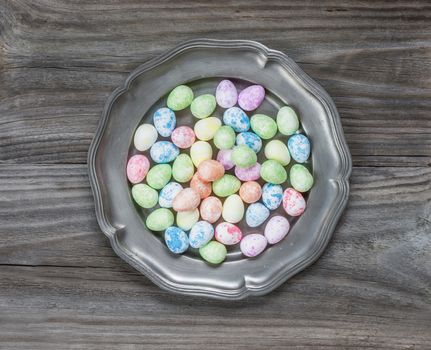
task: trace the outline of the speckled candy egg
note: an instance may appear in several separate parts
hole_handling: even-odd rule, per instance
[[[194,130],[196,137],[200,140],[204,141],[208,141],[214,138],[214,136],[221,126],[221,120],[215,117],[210,117],[208,118],[202,119],[195,123]]]
[[[227,222],[223,222],[219,224],[218,224],[215,229],[215,239],[221,243],[225,245],[234,245],[240,242],[242,238],[242,233],[239,227],[231,223]]]
[[[135,184],[143,181],[150,167],[150,163],[148,159],[145,155],[133,155],[129,160],[127,164],[126,172],[128,180],[133,184]]]
[[[199,252],[202,258],[206,261],[212,264],[219,264],[225,260],[227,253],[226,247],[222,244],[219,242],[215,241],[211,241],[199,249]]]
[[[208,222],[204,221],[199,221],[192,227],[189,234],[189,238],[190,246],[194,248],[200,248],[207,244],[213,237],[214,235],[214,229],[212,225]]]
[[[217,161],[218,161],[222,164],[225,169],[225,170],[229,170],[233,168],[235,165],[232,161],[232,150],[220,150],[217,155]]]
[[[202,162],[200,164],[197,170],[197,173],[200,179],[206,182],[212,182],[219,179],[220,178],[224,175],[225,171],[223,165],[216,160],[209,159]]]
[[[213,153],[211,145],[208,142],[204,141],[196,141],[191,147],[190,152],[190,156],[195,166],[198,167],[201,162],[208,159],[211,159]]]
[[[232,223],[237,223],[242,220],[242,219],[244,215],[244,204],[240,196],[236,194],[234,194],[227,197],[223,204],[222,216],[225,221]]]
[[[188,86],[184,85],[180,85],[173,89],[168,96],[167,101],[167,106],[174,111],[176,111],[184,109],[191,105],[192,102],[194,97],[193,92]]]
[[[137,184],[132,187],[132,189],[131,193],[134,200],[140,207],[148,209],[153,207],[157,204],[158,194],[156,190],[145,184]]]
[[[216,107],[216,100],[214,96],[210,94],[205,94],[199,96],[195,98],[191,104],[190,109],[192,114],[197,118],[201,119],[206,118],[211,115],[214,111]]]
[[[276,135],[277,131],[277,125],[275,121],[271,118],[268,116],[261,114],[256,114],[252,116],[250,121],[252,130],[260,137],[263,139],[270,139],[274,137]]]
[[[262,194],[262,190],[260,184],[255,181],[247,181],[242,184],[239,191],[239,194],[241,198],[244,202],[249,204],[252,203],[257,202],[260,198]]]
[[[174,113],[171,109],[163,107],[159,109],[154,113],[153,118],[153,122],[156,129],[161,136],[165,137],[169,137],[172,133],[175,128],[176,124],[176,118]]]
[[[299,121],[296,112],[289,106],[285,106],[281,108],[280,108],[277,114],[276,122],[277,122],[278,129],[282,134],[287,135],[291,135],[295,133],[299,128]]]
[[[311,148],[309,139],[305,136],[301,134],[298,134],[291,136],[288,141],[288,147],[290,154],[293,159],[299,163],[303,163],[307,161],[309,157],[310,153],[310,148]]]
[[[134,145],[137,150],[142,152],[148,150],[156,141],[158,137],[158,134],[156,129],[153,125],[149,124],[143,124],[138,127],[135,133],[134,138]]]
[[[163,231],[167,229],[169,227],[173,225],[174,221],[174,216],[172,212],[168,209],[164,208],[158,208],[149,214],[146,220],[146,224],[147,228],[153,231]]]
[[[159,194],[159,203],[160,207],[168,208],[172,208],[172,204],[175,197],[183,188],[179,183],[174,182],[170,182],[164,187],[162,189]]]
[[[283,191],[282,186],[269,183],[267,183],[263,186],[262,191],[262,200],[264,204],[268,209],[273,210],[277,209],[280,205],[282,201],[283,197]]]
[[[194,166],[192,161],[189,155],[187,154],[181,154],[177,156],[177,157],[174,161],[172,167],[172,174],[175,180],[182,183],[190,181],[194,174]]]
[[[210,182],[206,182],[200,179],[197,173],[192,177],[192,179],[190,183],[190,187],[194,189],[198,192],[201,199],[207,198],[211,193],[212,191],[212,186]]]
[[[253,85],[248,87],[241,91],[238,97],[238,103],[241,108],[246,111],[251,111],[259,107],[264,99],[265,95],[265,89],[260,85]]]
[[[185,231],[189,231],[193,226],[199,219],[199,211],[197,208],[190,211],[177,212],[176,217],[176,222],[178,227]]]
[[[235,176],[229,174],[225,174],[223,177],[213,182],[212,187],[214,194],[220,197],[226,197],[235,193],[239,190],[241,183]]]
[[[222,211],[223,206],[221,201],[217,197],[211,196],[207,198],[206,198],[201,202],[200,209],[200,214],[203,220],[210,222],[208,223],[213,223],[215,222],[221,217]]]
[[[245,256],[249,257],[253,257],[257,256],[262,253],[265,249],[267,245],[267,241],[266,237],[261,234],[255,233],[244,236],[241,242],[240,247],[241,251]]]
[[[252,149],[255,153],[257,153],[261,150],[262,146],[262,141],[260,137],[259,136],[252,132],[241,132],[243,133],[239,133],[236,137],[236,145],[245,145]]]
[[[173,202],[173,209],[178,212],[185,211],[190,211],[198,207],[200,203],[200,198],[199,193],[195,190],[191,188],[185,188],[182,190],[174,197]]]
[[[154,162],[159,163],[168,163],[172,161],[178,156],[179,152],[179,151],[178,147],[173,144],[172,142],[168,141],[157,141],[159,142],[154,143],[150,150],[150,155]]]
[[[236,177],[242,181],[249,181],[258,180],[260,177],[260,172],[261,166],[258,162],[252,166],[247,168],[241,168],[237,166],[235,168],[235,173]]]
[[[298,191],[301,192],[306,192],[310,190],[313,185],[314,181],[312,174],[311,174],[307,168],[300,164],[296,164],[290,168],[290,182],[293,188]]]
[[[240,145],[234,147],[232,155],[232,160],[236,166],[240,167],[241,168],[246,168],[250,167],[255,164],[256,164],[257,160],[257,156],[256,154],[252,149],[245,145]]]
[[[265,207],[262,203],[254,203],[248,206],[246,213],[246,222],[249,227],[255,227],[259,226],[268,218],[269,214],[269,209]]]
[[[175,254],[179,254],[183,253],[188,249],[189,245],[189,239],[186,233],[181,229],[172,225],[171,227],[167,228],[164,236],[166,244],[168,248],[171,252]]]
[[[231,107],[224,112],[223,117],[223,121],[225,125],[231,126],[234,130],[236,132],[244,132],[249,130],[250,128],[250,120],[249,118],[243,110],[237,107]]]
[[[180,126],[173,130],[171,137],[172,142],[178,147],[182,149],[190,148],[193,143],[194,143],[196,138],[193,129],[187,126]]]
[[[217,131],[214,136],[214,143],[217,148],[221,150],[226,150],[232,148],[235,143],[235,132],[231,126],[229,126],[225,125],[225,126],[220,127]]]
[[[232,107],[237,103],[238,95],[235,85],[229,80],[222,80],[217,87],[216,92],[216,100],[219,106],[223,108],[228,108]]]
[[[287,147],[282,141],[278,140],[271,140],[271,141],[267,143],[265,147],[264,152],[266,158],[278,161],[281,165],[285,166],[289,164],[291,159],[290,160],[290,155]]]
[[[302,214],[305,210],[306,208],[306,203],[301,193],[298,192],[292,188],[288,188],[284,191],[283,196],[283,207],[287,214],[291,216],[298,216]]]
[[[274,160],[267,160],[262,164],[260,174],[263,179],[267,182],[274,184],[280,184],[284,183],[287,179],[287,173],[284,167],[278,162]]]
[[[171,166],[168,164],[160,164],[153,166],[148,172],[146,177],[146,181],[148,185],[155,189],[161,189],[170,181],[172,174]]]
[[[271,218],[266,225],[264,232],[265,237],[266,237],[269,244],[275,244],[279,242],[288,234],[290,227],[288,220],[283,216],[278,215]]]

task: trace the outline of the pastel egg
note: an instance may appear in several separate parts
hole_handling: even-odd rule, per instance
[[[133,155],[129,160],[127,164],[126,172],[128,180],[133,184],[135,184],[143,181],[150,167],[150,163],[148,159],[145,155]]]
[[[169,250],[175,254],[179,254],[183,253],[188,249],[189,245],[189,239],[186,233],[181,229],[172,225],[171,227],[167,228],[164,236],[166,244]]]
[[[260,137],[259,136],[252,132],[241,132],[243,133],[239,133],[236,137],[236,145],[245,145],[252,149],[255,153],[258,153],[261,149],[262,145],[262,141]]]
[[[164,208],[158,208],[149,214],[146,220],[146,225],[149,230],[156,231],[163,231],[167,229],[169,227],[173,225],[174,221],[174,216],[172,212],[168,209]]]
[[[210,117],[208,118],[202,119],[195,123],[194,130],[196,137],[200,140],[204,141],[208,141],[214,138],[214,136],[221,126],[221,120],[215,117]]]
[[[159,142],[154,143],[150,150],[150,155],[154,162],[159,163],[168,163],[172,161],[178,156],[179,152],[179,151],[178,147],[173,144],[172,142],[168,141],[157,141]]]
[[[244,215],[244,204],[240,196],[236,194],[234,194],[227,197],[223,205],[222,216],[225,221],[232,223],[237,223],[242,220],[242,219]]]
[[[257,160],[257,156],[256,154],[252,149],[245,145],[240,145],[235,147],[234,147],[232,155],[232,160],[235,165],[241,168],[246,168],[250,167],[255,164],[256,164]]]
[[[237,166],[235,168],[235,173],[236,177],[242,181],[247,181],[258,180],[260,177],[260,172],[261,166],[258,162],[250,167],[245,168],[241,168]]]
[[[131,193],[134,200],[137,204],[143,208],[150,208],[154,207],[157,203],[158,195],[157,191],[145,184],[137,184],[132,187]]]
[[[281,165],[285,166],[289,164],[291,159],[290,160],[290,155],[287,147],[282,141],[278,140],[271,140],[271,141],[267,143],[265,147],[264,152],[266,158],[278,161]]]
[[[248,111],[252,111],[260,106],[265,96],[265,89],[260,85],[253,85],[248,87],[241,91],[238,97],[238,103],[240,107],[244,110]]]
[[[216,100],[214,96],[210,94],[205,94],[199,96],[195,98],[191,104],[191,105],[190,109],[193,116],[200,119],[206,118],[211,115],[214,111],[216,107]]]
[[[252,203],[257,202],[260,198],[262,194],[262,190],[260,184],[255,181],[247,181],[242,184],[239,191],[239,194],[241,198],[244,202],[249,204]]]
[[[221,150],[226,150],[230,149],[234,146],[235,142],[235,133],[234,129],[230,126],[225,125],[225,126],[220,127],[217,131],[214,136],[214,143],[217,148]]]
[[[287,214],[291,216],[298,216],[302,214],[305,210],[306,208],[306,203],[301,193],[298,192],[292,188],[288,188],[284,191],[283,196],[283,207]]]
[[[293,188],[298,191],[301,192],[306,192],[310,190],[313,185],[314,181],[312,174],[311,174],[307,168],[300,164],[296,164],[291,167],[290,172],[290,182]]]
[[[262,191],[262,199],[263,203],[268,209],[273,210],[277,209],[280,205],[282,201],[283,197],[283,191],[282,186],[269,183],[267,183],[263,186]]]
[[[249,227],[257,227],[261,225],[269,216],[270,213],[268,208],[261,203],[254,203],[248,206],[246,213],[246,222]]]
[[[303,163],[307,161],[309,157],[311,147],[309,139],[305,136],[301,134],[297,134],[290,137],[287,144],[291,156],[295,161],[299,163]]]
[[[201,199],[207,198],[211,193],[212,191],[212,186],[210,182],[206,182],[200,179],[197,173],[192,177],[192,179],[190,183],[190,187],[194,189],[198,192]]]
[[[279,242],[288,234],[290,227],[289,221],[283,216],[275,216],[270,219],[266,225],[264,232],[264,236],[265,236],[269,244],[275,244]]]
[[[173,130],[171,137],[172,142],[178,147],[182,149],[185,149],[191,147],[191,146],[195,141],[195,134],[192,128],[191,128],[187,126],[180,126]]]
[[[167,106],[174,111],[176,111],[184,109],[191,105],[192,102],[194,97],[193,92],[188,86],[184,85],[180,85],[173,89],[168,96],[167,101]]]
[[[197,208],[190,211],[186,211],[178,212],[176,215],[176,222],[178,227],[185,231],[189,231],[193,226],[199,219],[199,211]]]
[[[293,108],[289,106],[285,106],[280,108],[277,114],[276,123],[277,121],[278,130],[284,135],[293,135],[299,128],[299,120],[296,113]]]
[[[182,183],[190,181],[194,174],[194,166],[192,161],[189,155],[187,154],[181,154],[177,156],[177,157],[174,161],[172,167],[172,174],[175,180]]]
[[[224,176],[217,180],[213,182],[212,187],[214,194],[220,197],[227,197],[235,193],[239,190],[241,183],[235,176],[229,174],[225,174]]]
[[[148,150],[156,141],[158,137],[158,134],[156,129],[153,125],[149,124],[144,124],[139,126],[135,132],[134,139],[134,145],[137,150],[142,152]]]
[[[199,252],[202,258],[206,261],[212,264],[219,264],[225,260],[227,253],[226,247],[222,244],[216,241],[211,241],[199,249]]]
[[[185,211],[190,211],[198,207],[200,203],[200,198],[199,193],[195,190],[191,188],[185,188],[182,190],[174,197],[172,205],[173,205],[173,209],[178,212]]]
[[[241,241],[240,246],[241,251],[245,256],[249,257],[253,257],[257,256],[262,253],[265,249],[267,245],[267,241],[266,237],[261,234],[255,233],[251,234],[249,234],[243,237]]]
[[[148,172],[146,177],[146,181],[148,185],[155,189],[161,189],[170,181],[172,174],[171,166],[168,164],[160,164],[153,166]]]
[[[208,159],[211,159],[213,153],[211,145],[208,142],[204,141],[197,141],[191,146],[190,153],[191,158],[195,166],[198,167],[201,162]]]
[[[153,122],[155,127],[160,135],[164,137],[169,137],[172,133],[175,128],[176,124],[176,120],[175,113],[171,109],[163,107],[159,109],[154,113],[153,118]]]
[[[222,164],[225,169],[225,170],[229,170],[233,168],[235,165],[232,161],[231,157],[232,155],[232,150],[220,150],[217,155],[217,161],[218,161]]]
[[[222,80],[218,85],[216,91],[216,100],[219,106],[223,108],[228,108],[232,107],[237,103],[238,95],[235,85],[229,80]]]
[[[205,221],[199,221],[192,227],[189,234],[189,238],[190,246],[194,248],[200,248],[207,244],[213,237],[214,235],[214,230],[213,226],[209,223]]]
[[[224,112],[223,117],[223,121],[225,125],[231,126],[234,130],[236,132],[244,132],[249,130],[250,128],[250,120],[249,118],[243,110],[237,107],[231,107]]]
[[[231,223],[227,222],[223,222],[219,224],[218,224],[215,229],[215,239],[221,243],[225,245],[234,245],[240,242],[243,236],[241,231],[239,227]]]
[[[287,179],[287,173],[284,167],[278,162],[274,160],[267,160],[262,164],[260,174],[263,179],[267,182],[274,184],[280,184],[284,183]]]
[[[212,182],[220,178],[224,175],[225,171],[223,165],[217,161],[215,160],[210,159],[202,162],[200,164],[197,170],[197,173],[200,179],[206,182]]]
[[[277,125],[274,119],[262,114],[256,114],[252,116],[250,121],[252,130],[260,137],[263,139],[270,139],[274,137],[276,135],[277,131]]]
[[[162,189],[159,194],[159,206],[161,207],[168,208],[172,208],[173,203],[172,205],[174,197],[184,188],[178,183],[174,182],[170,182],[164,187]]]
[[[213,223],[217,221],[221,216],[223,207],[221,201],[217,197],[211,196],[207,198],[206,198],[201,202],[200,209],[200,214],[203,220],[210,222],[208,223]]]

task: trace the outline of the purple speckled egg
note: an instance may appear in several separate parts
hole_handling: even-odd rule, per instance
[[[288,234],[290,227],[288,220],[283,216],[278,215],[271,218],[266,225],[264,232],[265,237],[266,237],[269,244],[275,244],[279,242]]]
[[[250,257],[254,257],[258,255],[263,252],[267,245],[267,241],[266,237],[261,234],[255,233],[254,234],[250,234],[246,236],[241,240],[240,247],[241,251],[245,256]]]
[[[233,83],[229,80],[222,80],[217,87],[216,92],[216,98],[217,104],[223,108],[228,108],[232,107],[237,103],[238,95],[236,88]]]
[[[241,91],[238,97],[238,103],[241,108],[246,111],[250,111],[254,110],[260,106],[265,96],[265,89],[260,85],[252,85]]]
[[[220,150],[217,155],[217,161],[221,163],[223,166],[225,170],[229,170],[233,168],[235,165],[232,160],[232,150]]]
[[[254,181],[259,179],[260,177],[260,172],[261,166],[258,162],[252,166],[247,168],[241,168],[237,166],[235,168],[235,174],[238,179],[242,181]]]

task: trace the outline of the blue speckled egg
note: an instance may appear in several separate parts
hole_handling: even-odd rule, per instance
[[[168,163],[174,160],[179,154],[179,148],[171,142],[167,141],[159,141],[155,143],[154,143],[150,150],[150,155],[154,162],[159,163]]]
[[[179,183],[175,182],[170,182],[160,191],[158,200],[160,207],[168,208],[172,208],[172,202],[174,198],[183,188]]]
[[[252,132],[242,132],[237,135],[236,140],[236,144],[239,145],[245,145],[252,149],[253,151],[257,153],[261,150],[262,146],[262,141],[260,137],[256,134]]]
[[[304,163],[309,158],[310,152],[310,148],[311,148],[309,139],[305,136],[301,134],[298,134],[291,136],[288,141],[288,149],[292,158],[299,163]]]
[[[263,186],[262,191],[262,200],[264,204],[268,209],[273,210],[277,209],[280,205],[282,201],[283,194],[283,190],[281,185],[277,185],[269,183],[267,183]]]
[[[167,228],[165,232],[165,241],[167,246],[170,251],[176,254],[179,254],[183,253],[188,249],[189,245],[189,240],[187,235],[184,231],[179,228],[175,226],[170,226],[172,227]]]
[[[243,110],[238,107],[231,107],[224,112],[223,117],[223,121],[225,125],[231,126],[234,130],[236,132],[244,132],[249,130],[250,128],[250,120],[249,118]]]
[[[153,122],[156,129],[161,136],[165,137],[169,137],[172,133],[175,128],[176,124],[176,120],[175,113],[171,109],[163,107],[159,109],[154,113],[153,118]]]
[[[213,238],[214,234],[214,230],[213,225],[206,221],[200,221],[193,225],[189,234],[189,238],[190,246],[194,248],[199,248],[204,246],[205,245]]]
[[[259,226],[268,218],[270,213],[268,208],[261,203],[254,203],[248,206],[246,213],[246,222],[249,227],[255,227]]]

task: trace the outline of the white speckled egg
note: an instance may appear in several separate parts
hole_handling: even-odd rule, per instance
[[[265,237],[266,237],[269,244],[275,244],[279,242],[288,234],[290,227],[289,221],[283,216],[278,215],[271,218],[266,225],[264,232]]]

